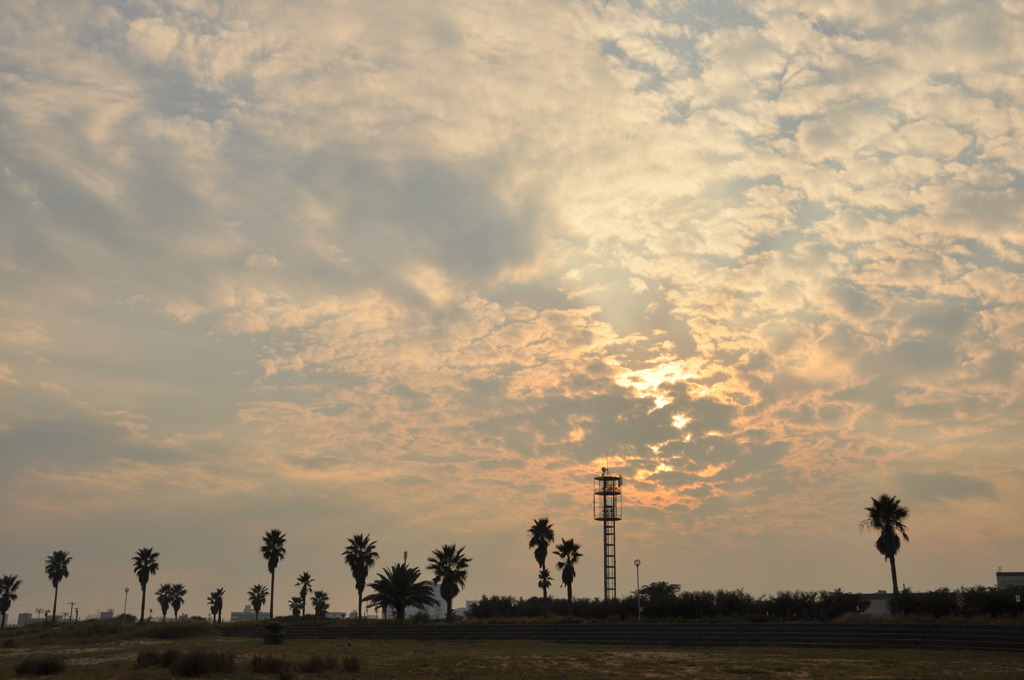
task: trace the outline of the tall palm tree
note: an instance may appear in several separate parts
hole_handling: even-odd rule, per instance
[[[58,587],[60,581],[69,576],[68,565],[72,559],[68,551],[58,550],[46,558],[44,570],[55,590],[51,622],[57,621],[57,609]]]
[[[159,565],[156,561],[160,554],[152,549],[154,548],[139,548],[132,559],[134,572],[137,576],[139,581],[142,593],[142,599],[139,623],[143,623],[145,619],[146,590],[149,578],[158,571]]]
[[[303,572],[297,579],[296,585],[300,586],[299,596],[301,599],[301,614],[305,616],[306,610],[306,602],[307,594],[311,592],[311,584],[314,580],[308,572]]]
[[[428,569],[434,573],[433,582],[440,585],[440,593],[446,604],[446,621],[451,622],[453,618],[453,609],[452,602],[466,582],[469,563],[472,559],[464,555],[464,548],[458,548],[453,544],[451,545],[443,545],[442,548],[433,550],[432,555],[428,560]]]
[[[872,505],[864,509],[869,514],[860,524],[861,530],[868,529],[879,532],[874,546],[890,564],[893,593],[893,612],[897,614],[901,613],[895,557],[901,547],[901,539],[910,541],[903,521],[909,516],[909,508],[901,504],[900,499],[883,493],[878,499],[872,497]]]
[[[157,600],[162,612],[162,621],[166,621],[167,612],[170,607],[173,596],[173,588],[172,584],[164,583],[159,586],[155,594]]]
[[[572,539],[563,539],[556,547],[554,552],[560,559],[556,566],[560,570],[562,583],[567,587],[568,610],[569,615],[572,616],[573,608],[573,604],[572,585],[575,578],[575,565],[583,555],[580,552],[581,546]]]
[[[23,582],[15,575],[5,575],[0,578],[0,631],[6,627],[7,613],[13,601],[17,599],[17,590]]]
[[[263,543],[260,549],[261,554],[267,562],[269,571],[271,575],[270,600],[269,617],[274,618],[274,612],[275,572],[280,561],[284,559],[285,553],[285,534],[276,528],[265,533],[263,537]]]
[[[248,599],[256,615],[257,622],[259,618],[259,613],[263,606],[266,602],[269,592],[267,587],[261,584],[255,584],[247,593]]]
[[[364,599],[377,606],[394,609],[397,620],[404,620],[406,607],[422,607],[438,605],[430,581],[420,581],[421,571],[416,567],[411,567],[403,563],[398,563],[393,566],[385,569],[369,587],[375,591]]]
[[[225,595],[225,588],[219,588],[211,592],[207,599],[207,602],[210,607],[210,611],[213,621],[217,623],[222,623],[223,600]]]
[[[358,597],[358,619],[363,619],[363,594],[369,572],[380,556],[376,551],[376,542],[371,540],[369,535],[358,534],[347,540],[348,544],[343,553],[345,563],[349,566],[354,579]]]
[[[534,556],[538,564],[539,569],[543,571],[546,567],[546,558],[549,545],[554,542],[554,537],[553,526],[546,517],[535,519],[533,525],[529,528],[528,533],[530,537],[529,543],[529,547],[534,549]],[[539,583],[545,600],[548,598],[547,587]]]
[[[324,590],[317,590],[312,593],[311,603],[314,609],[314,615],[318,618],[325,618],[327,614],[329,606],[329,596]]]
[[[292,596],[289,601],[288,607],[293,617],[298,617],[302,615],[305,603],[304,599],[298,596]]]
[[[179,619],[178,618],[179,611],[184,602],[184,596],[188,593],[183,584],[175,584],[171,586],[170,597],[170,604],[174,612],[175,620]]]

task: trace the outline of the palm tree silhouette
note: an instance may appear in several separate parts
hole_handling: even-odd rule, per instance
[[[184,602],[184,596],[188,593],[183,584],[175,584],[171,586],[170,593],[170,604],[174,612],[175,620],[179,619],[178,618],[179,611]]]
[[[297,579],[296,585],[301,586],[299,596],[301,600],[301,614],[305,616],[306,610],[306,601],[307,595],[311,590],[311,584],[314,580],[309,573],[304,571]]]
[[[13,601],[17,599],[17,591],[23,582],[18,579],[17,575],[5,575],[0,578],[0,631],[6,627],[7,613]]]
[[[270,609],[269,614],[270,618],[274,618],[275,571],[280,561],[283,560],[286,552],[284,545],[285,541],[285,534],[276,528],[265,533],[263,537],[263,543],[260,549],[262,557],[267,561],[269,571],[271,575],[270,598]]]
[[[317,590],[312,593],[311,603],[314,609],[314,615],[318,618],[325,618],[327,614],[329,606],[329,596],[324,590]]]
[[[57,618],[57,609],[58,587],[60,581],[69,576],[68,565],[72,559],[70,555],[67,551],[57,550],[47,557],[45,563],[45,572],[52,584],[55,591],[51,622],[56,622]]]
[[[552,584],[552,579],[551,572],[546,567],[540,569],[538,576],[538,587],[546,594],[548,588],[550,588]]]
[[[557,566],[561,573],[561,580],[567,589],[568,609],[569,616],[572,616],[573,610],[573,603],[572,586],[575,576],[575,565],[583,555],[579,552],[581,547],[571,538],[567,539],[563,539],[555,549],[555,553],[560,559]]]
[[[358,619],[363,619],[363,594],[369,572],[380,556],[376,551],[376,542],[371,540],[369,535],[358,534],[347,540],[348,544],[343,553],[345,563],[349,566],[354,579],[358,597]]]
[[[134,572],[137,576],[139,581],[142,593],[142,599],[139,623],[143,623],[145,619],[146,590],[149,578],[158,571],[159,565],[156,561],[160,554],[152,549],[154,548],[139,548],[132,559]]]
[[[909,516],[909,508],[902,505],[900,499],[883,493],[878,499],[872,497],[872,505],[865,508],[868,515],[860,524],[862,532],[865,528],[879,532],[874,546],[890,564],[893,594],[893,612],[898,615],[901,611],[895,557],[901,547],[901,539],[910,541],[903,521]]]
[[[162,621],[166,622],[166,616],[173,597],[173,588],[172,584],[165,583],[160,585],[155,594],[155,596],[161,609],[162,615]]]
[[[403,563],[398,563],[384,570],[370,586],[375,592],[365,597],[365,601],[381,607],[394,609],[397,620],[404,620],[406,607],[422,607],[438,605],[430,582],[420,580],[421,572],[417,567],[411,567]]]
[[[453,618],[453,611],[452,600],[456,597],[467,580],[469,562],[473,560],[464,555],[464,548],[457,548],[453,545],[444,545],[439,549],[435,549],[428,561],[428,567],[434,574],[433,582],[440,585],[440,594],[447,604],[446,615],[446,621],[451,622]]]
[[[529,528],[528,533],[530,536],[529,547],[534,549],[534,555],[539,568],[542,572],[546,567],[546,558],[549,545],[554,542],[553,526],[546,517],[535,519],[533,525]],[[547,600],[547,587],[539,583],[539,587],[541,587],[544,599]]]
[[[299,596],[292,596],[289,601],[288,607],[293,617],[298,617],[302,615],[304,609],[305,603],[304,599]]]
[[[211,592],[207,599],[207,602],[210,607],[211,616],[216,623],[222,623],[222,618],[223,600],[225,593],[225,588],[219,588]]]
[[[266,601],[269,592],[266,586],[259,584],[255,584],[247,593],[248,599],[256,615],[257,622],[259,618],[259,613]]]

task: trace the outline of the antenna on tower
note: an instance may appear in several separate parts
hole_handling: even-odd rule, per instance
[[[604,544],[604,600],[616,600],[615,523],[621,519],[621,506],[620,502],[622,477],[610,473],[608,467],[601,467],[601,475],[594,477],[594,494],[593,499],[594,519],[603,522]]]

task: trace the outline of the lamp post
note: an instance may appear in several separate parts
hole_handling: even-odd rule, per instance
[[[130,588],[125,586],[124,591],[125,595],[124,602],[124,607],[122,617],[122,621],[126,620],[126,615],[127,599]]]
[[[637,578],[637,596],[638,618],[639,622],[642,618],[640,583],[639,569],[642,562],[638,559],[634,559],[634,564],[636,568]]]

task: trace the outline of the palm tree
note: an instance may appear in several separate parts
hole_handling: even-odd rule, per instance
[[[250,603],[255,612],[257,622],[259,618],[259,613],[263,606],[266,602],[269,592],[267,587],[261,584],[255,584],[247,593],[247,595]]]
[[[70,555],[67,551],[57,550],[47,557],[45,563],[45,572],[54,587],[55,592],[54,596],[53,615],[50,621],[55,622],[57,618],[57,609],[58,587],[60,581],[69,576],[68,565],[72,559]]]
[[[451,622],[453,618],[452,600],[457,596],[461,588],[465,586],[469,563],[472,559],[465,556],[463,552],[465,548],[457,548],[453,545],[444,545],[439,549],[435,549],[428,561],[428,567],[434,574],[433,582],[440,585],[440,594],[447,604],[446,615],[446,621]]]
[[[170,607],[173,596],[173,588],[172,584],[165,583],[160,585],[155,594],[157,600],[162,612],[162,621],[166,621],[167,612]]]
[[[357,534],[348,540],[348,545],[342,554],[353,575],[358,596],[358,617],[361,621],[363,615],[363,594],[369,572],[380,556],[376,551],[376,543],[370,539],[369,535]]]
[[[318,618],[325,618],[327,614],[329,606],[329,596],[324,590],[317,590],[312,593],[311,603],[314,609],[314,615]]]
[[[13,601],[17,599],[17,590],[23,582],[15,575],[5,575],[0,578],[0,631],[6,627],[7,613]]]
[[[142,593],[142,600],[139,623],[143,623],[145,619],[146,590],[148,582],[150,576],[158,571],[159,565],[156,561],[160,554],[152,549],[154,548],[139,548],[132,559],[134,572],[137,576],[139,581]]]
[[[275,571],[280,561],[284,559],[286,551],[284,547],[285,539],[285,534],[276,528],[265,533],[263,537],[263,543],[260,549],[262,555],[268,564],[268,569],[271,575],[270,598],[270,618],[274,618]]]
[[[298,596],[294,596],[290,598],[288,606],[292,616],[297,617],[301,616],[304,608],[305,603],[304,599]]]
[[[546,567],[546,558],[549,545],[554,542],[554,537],[553,526],[546,517],[535,519],[533,524],[527,532],[530,536],[529,547],[534,549],[534,556],[538,564],[539,569],[543,571]],[[542,589],[543,599],[547,600],[547,587],[539,584]]]
[[[430,582],[420,580],[421,572],[417,567],[411,567],[403,563],[398,563],[384,570],[370,586],[375,592],[365,597],[365,601],[381,607],[395,609],[397,620],[404,620],[406,607],[422,607],[438,605]]]
[[[909,508],[902,505],[900,499],[883,493],[879,498],[872,498],[872,505],[865,508],[868,515],[860,524],[861,530],[868,529],[878,531],[879,535],[875,543],[876,548],[890,564],[893,590],[893,612],[897,614],[901,612],[895,557],[901,546],[901,539],[910,541],[903,521],[909,516]]]
[[[579,552],[582,547],[570,538],[568,539],[563,539],[555,549],[555,553],[560,559],[556,566],[560,570],[562,583],[567,587],[568,610],[569,616],[572,616],[573,605],[572,586],[575,576],[575,565],[583,555]]]
[[[179,619],[178,618],[179,611],[184,602],[184,596],[188,593],[183,584],[175,584],[171,586],[170,597],[170,604],[174,612],[175,620]]]
[[[308,572],[303,572],[297,579],[296,585],[300,586],[300,591],[299,596],[301,599],[301,614],[305,616],[306,610],[306,598],[308,593],[311,592],[311,584],[314,580]]]
[[[223,601],[225,593],[225,588],[219,588],[216,590],[211,592],[207,599],[213,621],[217,623],[221,623],[222,619]]]
[[[552,583],[552,579],[551,572],[546,567],[540,569],[538,576],[538,587],[540,588],[546,593],[547,589],[551,587]]]

